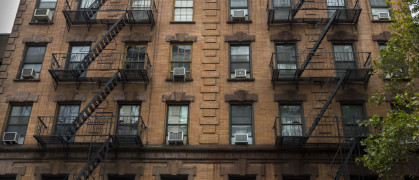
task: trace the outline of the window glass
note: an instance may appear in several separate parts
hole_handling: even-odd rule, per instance
[[[246,78],[250,78],[251,76],[251,71],[250,60],[251,62],[250,53],[250,46],[248,45],[231,45],[230,48],[230,78],[236,78],[236,76],[235,71],[239,69],[245,69],[246,71]]]
[[[151,0],[133,0],[132,3],[132,14],[134,18],[134,19],[139,20],[145,20],[149,19],[148,9],[149,10],[150,10],[151,4]]]
[[[249,15],[248,17],[249,11],[248,0],[230,0],[230,15],[229,20],[238,21],[244,21],[249,20]]]
[[[370,3],[371,7],[378,7],[376,6],[387,7],[388,6],[386,2],[386,0],[370,0]]]
[[[169,105],[168,108],[167,128],[167,134],[168,136],[170,132],[175,132],[175,133],[179,132],[183,132],[184,138],[184,143],[185,145],[187,141],[188,127],[188,106],[186,105]]]
[[[293,77],[296,71],[297,67],[297,58],[295,44],[277,44],[275,48],[276,57],[277,65],[277,69],[279,69],[279,76],[282,77]]]
[[[7,125],[5,131],[6,132],[16,132],[21,136],[18,140],[18,144],[23,144],[24,142],[25,137],[30,116],[32,106],[12,106],[11,109]]]
[[[301,105],[289,105],[285,104],[279,106],[280,117],[281,123],[281,130],[282,136],[302,136],[303,134],[302,119],[302,112]]]
[[[56,5],[57,4],[57,0],[38,0],[37,6],[36,9],[49,9],[52,15],[52,17],[54,17]],[[33,22],[39,22],[33,18],[32,21]],[[47,20],[44,22],[48,22]]]
[[[171,56],[171,71],[173,71],[173,68],[185,67],[185,71],[190,72],[191,55],[191,51],[192,45],[172,45]]]
[[[117,132],[118,135],[138,135],[138,128],[140,112],[140,105],[121,105],[119,111],[119,116]]]
[[[370,0],[371,11],[372,15],[372,19],[375,20],[391,20],[389,8],[389,6],[386,1],[387,0]],[[383,13],[381,14],[384,14],[380,17],[379,18],[379,14]],[[387,15],[387,16],[385,15],[386,13]]]
[[[33,69],[35,73],[35,77],[33,78],[37,79],[39,78],[41,70],[46,48],[45,46],[27,46],[26,49],[26,53],[24,56],[22,67],[22,69]],[[21,69],[19,72],[19,77],[21,79],[23,79],[23,77],[20,77],[21,73]]]
[[[231,122],[231,143],[235,145],[235,136],[239,134],[242,135],[248,134],[248,144],[253,144],[252,122],[253,114],[252,116],[253,110],[252,105],[232,105],[230,106]]]
[[[54,134],[57,135],[67,130],[72,124],[78,116],[79,114],[79,105],[60,105],[59,108],[56,125],[55,128]]]
[[[144,66],[146,58],[146,46],[144,45],[127,45],[126,48],[126,53],[125,65],[125,69],[136,70],[142,70],[145,68]]]
[[[273,0],[273,6],[276,7],[291,7],[291,0]]]
[[[360,127],[358,123],[359,123],[360,120],[364,120],[365,118],[365,114],[363,104],[342,104],[341,106],[342,114],[343,132],[345,137],[350,138],[356,137],[359,136],[365,136],[368,131],[368,127]]]
[[[192,21],[193,19],[193,0],[175,0],[174,13],[174,21]]]

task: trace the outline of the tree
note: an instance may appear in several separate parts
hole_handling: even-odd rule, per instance
[[[419,125],[419,91],[416,86],[418,80],[419,68],[418,55],[419,37],[418,0],[405,0],[402,2],[392,2],[393,6],[401,8],[392,10],[394,21],[389,27],[393,32],[391,37],[387,44],[387,48],[380,50],[381,56],[381,61],[374,62],[374,73],[379,74],[382,78],[387,77],[392,77],[385,81],[385,85],[372,96],[368,100],[374,105],[379,106],[386,102],[391,102],[394,108],[388,110],[387,115],[383,118],[375,115],[361,124],[372,126],[378,131],[372,133],[365,139],[361,141],[361,144],[366,146],[365,150],[366,154],[356,160],[362,164],[382,176],[397,175],[396,169],[399,165],[410,162],[419,166]],[[418,143],[407,143],[405,140],[415,141]],[[380,73],[384,67],[386,70],[385,74]],[[416,169],[415,173],[419,171],[419,167],[411,167]]]

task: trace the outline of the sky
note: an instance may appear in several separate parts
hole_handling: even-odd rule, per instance
[[[11,33],[11,32],[16,14],[17,10],[20,0],[0,0],[0,33]]]

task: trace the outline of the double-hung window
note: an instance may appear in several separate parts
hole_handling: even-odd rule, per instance
[[[386,1],[387,0],[370,0],[371,12],[372,16],[372,20],[391,20],[390,12],[389,10],[389,6]]]
[[[251,78],[252,76],[251,72],[252,70],[251,66],[250,45],[230,45],[230,78]]]
[[[138,128],[140,116],[140,105],[121,105],[119,109],[119,117],[117,131],[117,135],[138,135]]]
[[[366,118],[363,104],[341,104],[342,119],[343,127],[343,133],[346,138],[363,137],[365,137],[368,132],[368,128],[363,126],[359,126],[360,121],[365,119]]]
[[[279,104],[279,115],[281,127],[281,136],[303,136],[304,131],[303,133],[304,128],[303,127],[303,123],[302,108],[300,104]]]
[[[133,0],[132,3],[132,13],[135,20],[146,20],[150,17],[148,15],[151,5],[151,0]]]
[[[69,104],[61,104],[63,105],[59,105],[59,107],[57,119],[54,132],[54,135],[59,135],[63,133],[68,130],[68,129],[76,119],[78,117],[79,113],[80,106],[79,105]],[[74,141],[74,138],[72,138],[71,141]]]
[[[173,72],[173,69],[176,68],[185,68],[185,72],[190,72],[191,70],[191,55],[192,45],[190,44],[172,44],[171,47],[171,53],[170,62],[171,66],[170,71]]]
[[[193,0],[174,0],[174,21],[181,22],[189,22],[193,21]]]
[[[70,53],[68,57],[67,58],[66,69],[68,70],[72,70],[76,68],[86,56],[89,53],[90,49],[90,45],[91,44],[87,45],[89,43],[84,43],[82,44],[72,44],[70,47]],[[85,76],[86,74],[86,70],[85,72],[80,76]]]
[[[249,0],[230,0],[230,5],[229,20],[232,21],[246,21],[250,20],[249,15]]]
[[[35,12],[36,10],[35,15],[39,16],[41,14],[46,14],[47,18],[41,18],[33,17],[32,22],[38,23],[39,22],[52,22],[54,17],[57,0],[38,0],[36,5]],[[47,12],[48,10],[51,14],[52,15],[49,17],[47,13]],[[50,19],[49,19],[50,17],[52,18]]]
[[[276,58],[275,58],[277,66],[276,68],[278,69],[279,73],[278,77],[294,77],[295,73],[297,69],[298,60],[296,50],[296,45],[294,44],[276,44],[275,49],[275,54]]]
[[[23,144],[24,142],[25,137],[27,129],[28,123],[30,117],[32,106],[28,105],[15,105],[17,106],[12,106],[6,127],[5,132],[15,132],[19,135],[18,144]]]
[[[46,46],[33,46],[31,45],[26,47],[26,51],[22,62],[21,68],[18,74],[17,78],[20,79],[39,79],[41,70],[46,48]]]
[[[231,144],[236,144],[236,136],[238,135],[242,136],[246,136],[246,134],[248,138],[247,141],[248,144],[253,144],[254,139],[253,132],[253,105],[251,104],[241,105],[237,105],[231,104],[230,107],[231,131],[230,129]]]
[[[145,67],[144,66],[146,58],[146,45],[134,44],[130,44],[126,46],[126,54],[125,65],[124,69],[129,70],[133,70],[135,73],[135,70],[144,70]]]
[[[169,143],[175,142],[179,143],[183,138],[183,144],[187,144],[188,130],[188,116],[189,106],[187,105],[168,105],[167,124],[167,133],[166,144],[171,144]]]

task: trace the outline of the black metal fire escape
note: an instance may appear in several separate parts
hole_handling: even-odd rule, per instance
[[[81,11],[79,15],[83,15],[84,19],[88,22],[99,10],[106,2],[108,0],[95,0],[95,1],[91,3],[89,7],[85,8]],[[72,23],[70,16],[68,13],[63,13],[66,19],[66,24],[68,32],[69,31],[71,27]],[[66,0],[65,3],[65,9],[71,10],[71,8],[70,3]],[[88,27],[90,31],[90,24],[88,24]]]
[[[76,133],[83,125],[93,113],[107,97],[123,78],[123,74],[119,69],[113,76],[79,114],[78,116],[69,127],[68,129],[60,134],[60,138],[66,145],[73,138]],[[89,52],[71,72],[76,80],[76,82],[80,84],[80,80],[79,82],[78,79],[82,74],[86,72],[89,66],[100,54],[106,47],[117,35],[125,26],[128,22],[129,18],[129,13],[125,12],[123,14],[107,32],[96,44]],[[76,180],[85,179],[89,179],[89,177],[102,161],[106,160],[107,153],[113,145],[111,136],[109,136],[105,142],[103,142],[92,158],[89,158],[89,160],[81,172],[77,176]],[[88,16],[93,16],[97,11],[107,0],[98,0],[92,4],[87,12]]]

